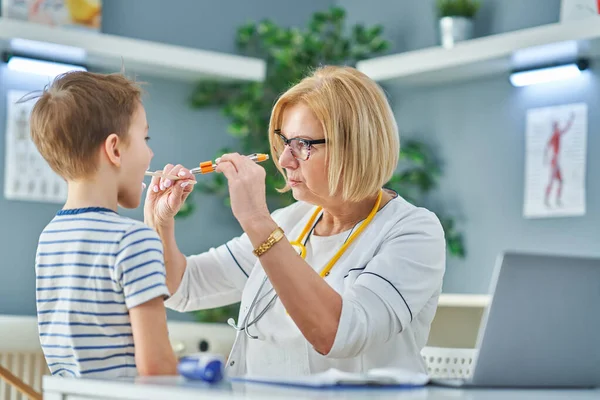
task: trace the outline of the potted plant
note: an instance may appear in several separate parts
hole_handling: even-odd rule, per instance
[[[304,29],[282,27],[269,20],[248,23],[238,29],[236,41],[240,49],[247,55],[264,58],[268,64],[265,82],[239,83],[230,83],[202,81],[195,87],[190,98],[191,108],[220,107],[230,120],[229,133],[239,139],[239,144],[235,151],[245,154],[259,152],[270,153],[267,131],[271,109],[279,94],[304,77],[311,69],[320,65],[347,65],[354,66],[356,62],[384,52],[390,44],[382,36],[382,27],[378,25],[368,27],[358,24],[345,30],[345,11],[337,6],[326,11],[315,13]],[[386,186],[395,190],[407,200],[419,205],[424,203],[428,193],[436,187],[440,172],[438,161],[423,143],[407,140],[402,142],[401,166]],[[275,189],[284,185],[284,181],[272,163],[263,163],[267,173],[267,199],[272,210],[291,204],[294,200],[289,192],[281,195]],[[453,218],[446,216],[439,210],[434,210],[444,226],[449,253],[462,258],[465,252],[462,234],[454,227]],[[212,179],[201,179],[196,186],[196,192],[209,193],[220,197],[229,205],[227,182],[221,174],[213,174]],[[196,319],[201,322],[224,322],[230,317],[237,317],[238,308],[238,304],[227,307],[196,312]],[[193,192],[178,216],[184,218],[194,212]],[[217,157],[232,149],[220,149]]]
[[[473,35],[473,19],[480,7],[480,2],[477,0],[437,0],[437,4],[439,20],[439,28],[441,45],[445,48],[452,48],[456,42],[472,39]]]

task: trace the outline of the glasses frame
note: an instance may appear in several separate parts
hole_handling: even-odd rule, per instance
[[[291,141],[297,141],[307,146],[308,152],[307,157],[304,159],[297,157],[293,150],[291,149],[292,154],[294,158],[300,161],[305,161],[309,160],[311,153],[312,146],[318,144],[325,144],[327,139],[320,139],[312,140],[301,138],[294,138],[288,139],[282,134],[280,129],[275,129],[274,134],[280,137],[284,143],[284,146],[290,146]]]

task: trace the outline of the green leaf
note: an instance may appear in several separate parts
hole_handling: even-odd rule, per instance
[[[216,184],[220,186],[224,186],[227,185],[227,180],[223,174],[215,174],[214,176],[214,180]]]
[[[193,191],[188,197],[185,202],[182,206],[179,211],[175,216],[176,219],[180,219],[185,218],[191,215],[195,210],[195,205],[192,201]]]
[[[462,236],[457,234],[447,237],[447,248],[450,254],[461,258],[465,258],[466,253],[463,241]]]
[[[249,23],[238,28],[236,38],[236,44],[239,48],[243,49],[248,47],[253,39],[256,33],[256,27],[253,23]]]
[[[232,153],[236,151],[229,147],[222,147],[217,150],[215,154],[215,159],[221,157],[223,154]]]
[[[437,0],[438,15],[441,17],[449,17],[456,16],[469,18],[473,18],[479,9],[481,5],[479,1],[475,0]]]
[[[194,190],[199,191],[204,193],[215,194],[218,190],[214,182],[206,181],[198,181],[195,186]]]
[[[234,136],[237,137],[241,137],[246,136],[250,133],[249,127],[248,125],[242,122],[235,121],[237,122],[232,122],[228,127],[228,132]]]
[[[390,47],[390,42],[379,38],[377,38],[372,40],[370,45],[371,49],[371,53],[378,53],[383,52],[389,49]]]
[[[363,43],[366,37],[365,32],[365,28],[363,25],[357,24],[355,25],[354,25],[352,29],[354,38],[356,42]]]
[[[346,15],[346,13],[344,9],[340,7],[332,7],[330,10],[330,14],[333,20],[336,21],[343,21]]]
[[[377,39],[383,32],[383,25],[379,24],[378,24],[367,30],[367,36],[372,39],[370,40]]]
[[[327,21],[327,17],[326,13],[322,12],[317,12],[313,14],[313,16],[312,20],[316,22],[319,22],[324,23]]]
[[[263,36],[267,35],[272,32],[274,28],[274,24],[269,20],[263,20],[263,21],[259,23],[256,29],[258,33],[259,34]]]

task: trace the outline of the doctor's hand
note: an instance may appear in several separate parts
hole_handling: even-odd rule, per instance
[[[164,177],[153,177],[151,182],[147,189],[146,198],[144,208],[144,222],[151,227],[155,228],[165,226],[174,223],[174,218],[177,213],[193,189],[196,180],[189,170],[180,165],[167,164],[162,170],[164,174],[178,176],[181,178],[175,181]]]
[[[237,153],[230,153],[222,156],[217,162],[217,166],[216,171],[224,174],[228,181],[232,212],[242,227],[243,228],[249,224],[262,218],[270,216],[266,201],[266,190],[265,181],[266,173],[263,167],[248,158]]]

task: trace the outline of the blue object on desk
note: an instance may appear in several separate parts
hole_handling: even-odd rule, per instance
[[[215,383],[221,381],[224,375],[224,359],[222,355],[207,353],[196,353],[181,358],[178,364],[178,372],[187,379],[194,380],[200,380],[211,383]]]

